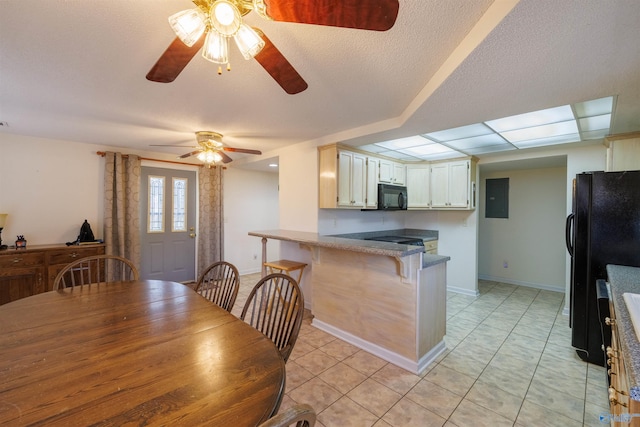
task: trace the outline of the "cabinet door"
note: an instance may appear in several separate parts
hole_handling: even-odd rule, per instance
[[[384,159],[379,159],[379,172],[378,181],[381,183],[392,183],[394,170],[393,168],[393,164],[391,161]]]
[[[351,181],[353,158],[353,153],[340,151],[338,154],[338,198],[337,205],[340,207],[351,207]]]
[[[469,160],[459,161],[449,163],[449,207],[466,208],[469,206]]]
[[[409,209],[416,208],[430,208],[430,165],[408,165],[406,171],[407,196],[408,196],[407,206]]]
[[[23,298],[45,292],[44,267],[40,266],[36,267],[12,268],[0,269],[0,305]]]
[[[449,179],[449,167],[448,163],[438,163],[431,166],[430,186],[431,200],[431,208],[444,207],[448,207]]]
[[[367,175],[367,167],[366,165],[367,159],[365,155],[354,153],[352,157],[352,169],[351,192],[352,207],[364,208],[365,206]]]
[[[364,208],[365,204],[366,185],[367,181],[366,156],[356,153],[341,151],[338,156],[338,207]]]
[[[400,185],[405,185],[406,183],[406,167],[404,164],[400,163],[393,163],[393,174],[392,181],[393,179],[393,184]]]
[[[378,184],[378,160],[373,158],[367,158],[367,171],[366,190],[366,194],[365,207],[368,209],[373,209],[377,208],[377,200],[378,196],[377,192]]]

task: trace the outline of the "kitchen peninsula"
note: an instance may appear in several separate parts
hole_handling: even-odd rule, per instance
[[[423,246],[418,246],[333,236],[321,236],[316,233],[285,230],[249,231],[249,235],[263,238],[262,255],[263,263],[267,260],[266,243],[268,239],[298,243],[301,248],[310,251],[312,262],[310,271],[311,281],[313,325],[352,344],[414,373],[419,374],[445,349],[444,337],[446,326],[446,263],[450,258],[445,256],[426,254]]]

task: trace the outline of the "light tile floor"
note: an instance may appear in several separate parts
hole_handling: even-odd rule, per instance
[[[562,315],[565,294],[495,282],[479,281],[479,297],[447,293],[447,350],[419,376],[415,375],[311,326],[311,315],[305,318],[295,348],[286,365],[287,375],[286,393],[281,410],[300,402],[310,404],[318,413],[318,427],[349,426],[444,426],[448,427],[485,426],[604,426],[599,420],[600,414],[609,414],[605,368],[581,361],[570,346],[570,333],[567,316]],[[260,278],[259,274],[241,276],[240,292],[232,313],[239,315],[250,290]]]

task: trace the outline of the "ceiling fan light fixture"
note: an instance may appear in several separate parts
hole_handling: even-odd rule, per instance
[[[236,34],[242,23],[241,15],[238,9],[234,4],[227,0],[216,0],[211,6],[209,12],[209,16],[212,28],[220,34],[227,37],[230,37]]]
[[[252,59],[256,55],[265,47],[265,41],[250,27],[243,23],[237,32],[234,36],[234,39],[238,48],[246,60]]]
[[[183,43],[190,47],[200,38],[206,29],[206,15],[198,8],[182,11],[170,16],[168,20],[171,27]]]
[[[221,155],[217,152],[210,149],[208,149],[199,153],[198,152],[197,158],[201,161],[208,164],[221,162],[222,158]]]
[[[209,31],[206,36],[202,52],[202,56],[209,61],[220,64],[225,64],[229,62],[228,51],[228,38],[221,35],[214,31]]]

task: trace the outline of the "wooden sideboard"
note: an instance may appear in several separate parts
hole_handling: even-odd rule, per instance
[[[53,281],[60,270],[69,263],[77,259],[88,256],[105,254],[105,244],[70,246],[59,244],[57,245],[40,245],[30,246],[24,249],[9,249],[0,251],[0,304],[5,304],[12,301],[48,291],[53,290]]]

